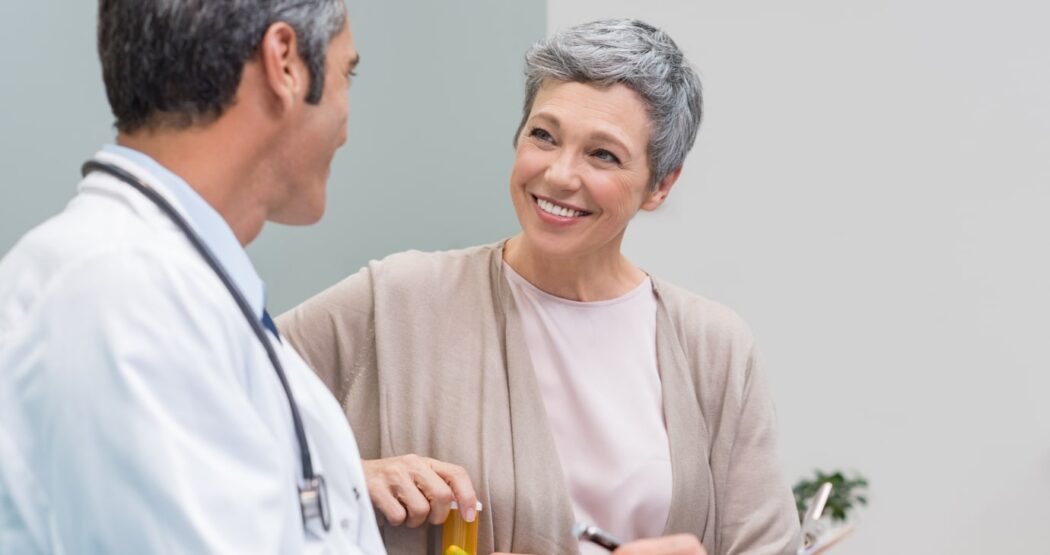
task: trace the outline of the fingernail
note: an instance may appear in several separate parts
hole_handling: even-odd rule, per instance
[[[475,512],[476,512],[474,507],[467,507],[463,512],[463,517],[466,522],[473,522],[475,518]]]

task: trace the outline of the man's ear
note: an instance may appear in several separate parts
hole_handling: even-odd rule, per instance
[[[289,108],[297,101],[306,97],[309,81],[309,73],[298,51],[297,36],[293,28],[285,22],[278,22],[271,25],[264,34],[259,47],[260,62],[265,84],[282,107]]]
[[[641,206],[641,210],[652,211],[659,207],[666,199],[674,185],[677,181],[682,171],[682,166],[680,166],[667,175],[659,182],[657,187],[654,191],[648,192],[645,200]]]

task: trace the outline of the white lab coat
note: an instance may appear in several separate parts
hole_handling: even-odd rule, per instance
[[[292,348],[271,335],[300,409],[316,468],[328,481],[332,528],[326,534],[317,523],[304,532],[296,487],[302,473],[287,399],[261,345],[224,287],[171,221],[140,193],[106,174],[94,173],[85,178],[65,211],[28,233],[0,262],[0,553],[384,553],[353,435],[338,403]],[[157,173],[110,149],[96,156],[130,170],[186,211]],[[261,280],[258,291],[244,291],[254,307],[261,310]],[[235,281],[251,290],[254,273],[247,262],[249,276]]]

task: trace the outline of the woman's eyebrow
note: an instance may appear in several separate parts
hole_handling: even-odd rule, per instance
[[[560,122],[557,117],[552,114],[542,111],[535,114],[531,117],[529,121],[531,122],[534,120],[541,119],[546,121],[555,127],[560,127]]]
[[[627,147],[628,142],[624,140],[622,136],[612,130],[598,129],[589,134],[591,140],[596,140],[613,144],[627,153],[632,153],[631,149]],[[536,120],[542,120],[549,124],[556,129],[560,129],[560,120],[553,114],[545,111],[541,111],[534,114],[527,122],[532,125]]]
[[[632,151],[628,148],[623,140],[615,134],[603,130],[599,130],[592,133],[592,138],[599,141],[611,143],[629,153]]]

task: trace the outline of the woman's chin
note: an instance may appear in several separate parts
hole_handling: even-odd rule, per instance
[[[562,259],[575,258],[581,254],[580,244],[565,234],[553,234],[540,231],[531,231],[526,229],[522,235],[525,244],[534,256],[546,259]]]

